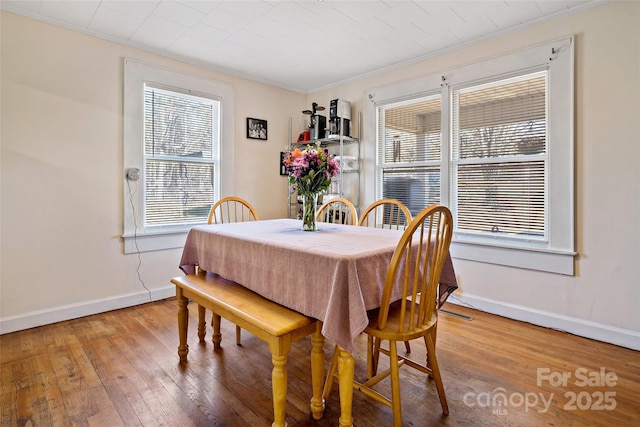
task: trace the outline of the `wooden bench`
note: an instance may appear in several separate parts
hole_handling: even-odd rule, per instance
[[[322,390],[324,379],[324,354],[323,350],[324,338],[321,333],[321,322],[269,300],[235,282],[226,280],[215,274],[199,271],[198,274],[175,277],[170,281],[175,284],[178,304],[178,319],[179,341],[178,353],[181,363],[186,362],[188,351],[187,337],[188,325],[188,303],[191,299],[203,309],[207,308],[213,312],[214,348],[221,348],[220,318],[223,317],[267,342],[272,356],[272,386],[274,413],[273,427],[286,427],[285,416],[287,385],[286,362],[291,343],[310,335],[312,344],[311,356],[312,386],[311,411],[314,419],[321,419],[324,411],[324,401],[322,397]],[[199,341],[204,342],[204,330],[199,330]],[[200,324],[199,329],[204,328],[204,324]]]

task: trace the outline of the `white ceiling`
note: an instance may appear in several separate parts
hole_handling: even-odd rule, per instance
[[[470,0],[463,1],[383,0],[277,0],[259,1],[237,0],[216,1],[196,0],[135,0],[131,1],[99,0],[64,1],[52,0],[1,0],[0,5],[2,9],[195,64],[304,93],[308,93],[358,77],[418,60],[516,30],[542,21],[604,3],[600,0],[557,1],[553,0]]]

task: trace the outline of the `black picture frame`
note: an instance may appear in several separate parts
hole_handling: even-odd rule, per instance
[[[284,162],[285,159],[288,153],[286,152],[280,152],[280,175],[283,176],[287,176],[288,174],[285,167]]]
[[[247,118],[246,125],[246,137],[249,139],[266,140],[268,139],[267,128],[267,120],[252,118]]]

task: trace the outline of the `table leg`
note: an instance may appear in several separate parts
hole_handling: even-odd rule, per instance
[[[206,310],[204,306],[198,305],[198,332],[199,342],[204,342],[206,334],[206,320],[205,318]]]
[[[284,336],[282,337],[274,337],[274,340],[270,342],[270,350],[272,354],[272,362],[273,366],[272,375],[272,386],[274,413],[274,421],[271,427],[286,427],[285,415],[286,411],[287,379],[287,373],[286,366],[288,354],[290,347],[290,336]]]
[[[350,427],[353,425],[352,412],[353,385],[354,373],[354,358],[349,352],[338,346],[339,356],[338,364],[339,384],[339,389],[341,412],[339,423],[340,427]]]
[[[324,341],[324,337],[321,332],[322,323],[318,321],[316,324],[316,330],[311,336],[312,349],[311,356],[312,390],[311,406],[310,406],[313,418],[317,420],[322,419],[325,407],[325,402],[323,398],[324,368],[324,361],[325,357],[323,349]]]
[[[178,354],[181,362],[186,362],[188,351],[189,351],[187,342],[188,320],[188,299],[184,297],[181,288],[177,287],[178,316],[178,323],[179,341]]]

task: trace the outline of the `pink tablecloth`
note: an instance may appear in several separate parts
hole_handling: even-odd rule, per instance
[[[239,283],[271,300],[307,315],[323,321],[322,333],[348,351],[354,351],[354,338],[362,332],[368,323],[366,311],[379,306],[387,268],[402,231],[386,230],[337,224],[320,223],[318,232],[301,232],[301,220],[278,219],[249,222],[195,226],[188,234],[179,267],[187,274],[193,274],[196,266]],[[457,286],[452,264],[449,257],[441,276],[440,297],[445,299]]]

